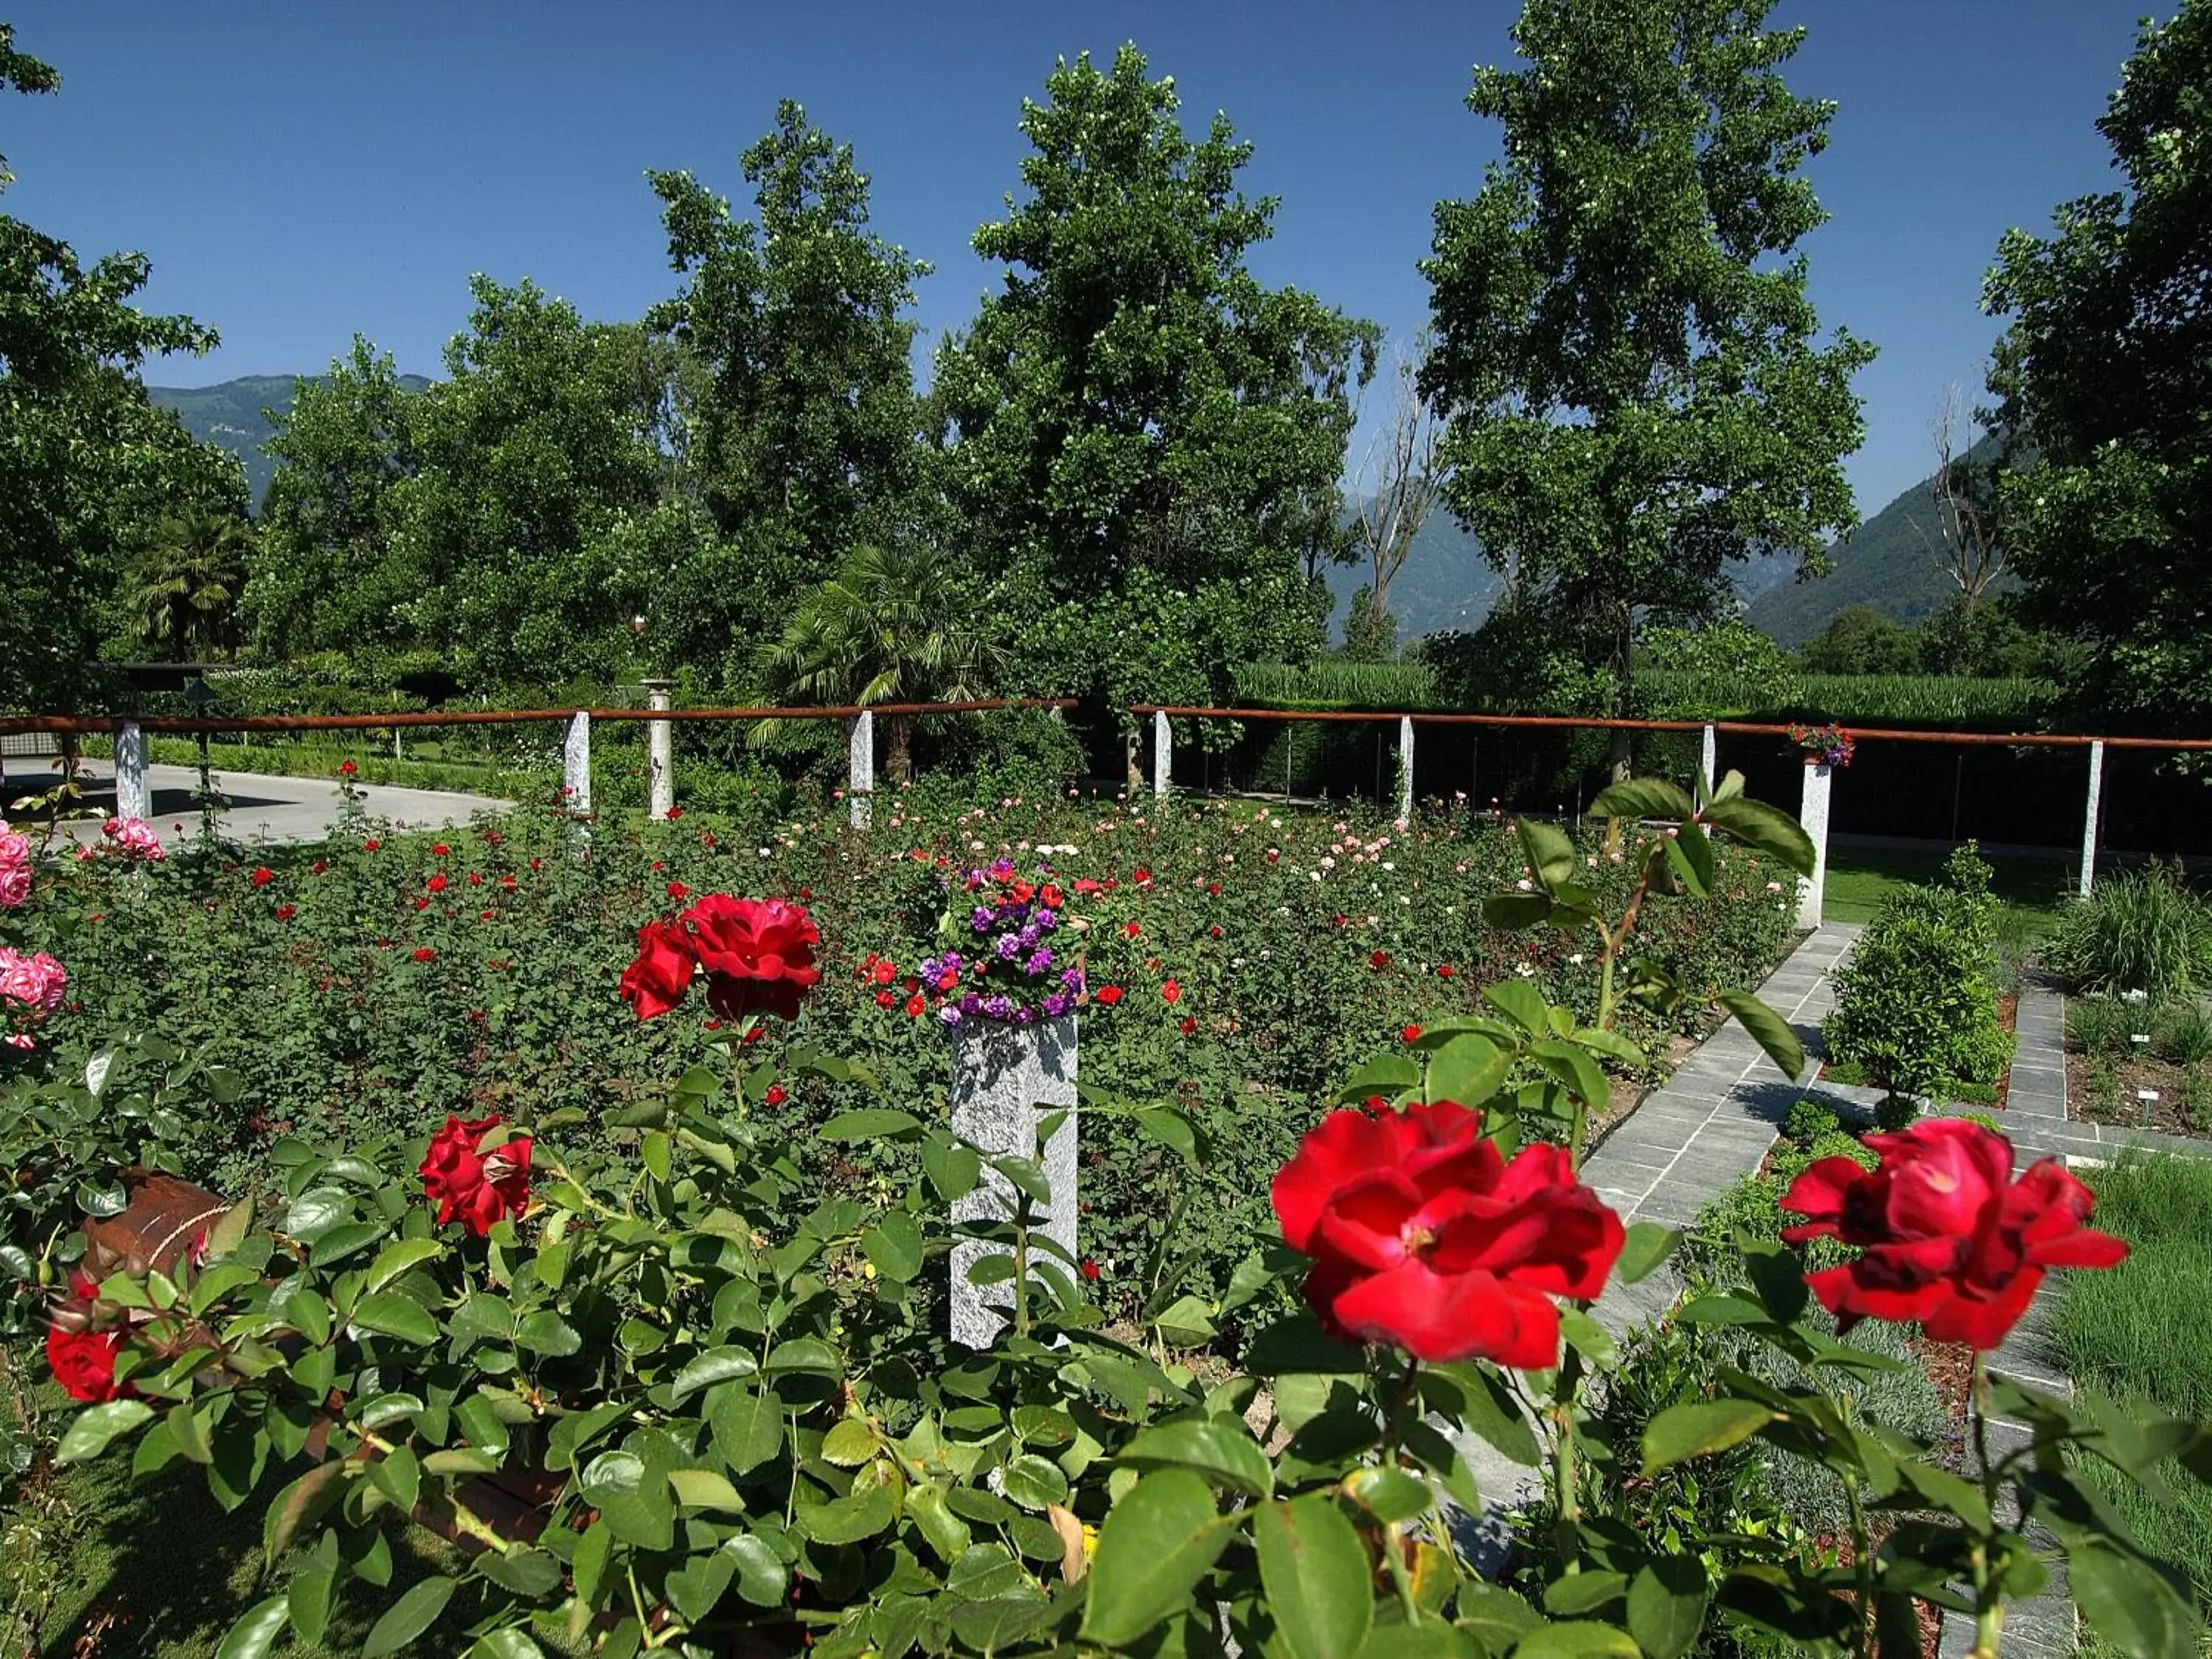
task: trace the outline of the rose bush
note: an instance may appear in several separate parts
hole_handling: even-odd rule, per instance
[[[1674,1021],[1704,996],[1640,951],[1645,908],[1710,891],[1731,837],[1789,868],[1810,852],[1794,825],[1723,787],[1696,797],[1639,781],[1596,804],[1624,823],[1625,886],[1608,900],[1583,850],[1546,825],[1518,825],[1516,874],[1484,920],[1591,960],[1587,1018],[1510,970],[1387,1044],[1336,1090],[1360,1109],[1322,1118],[1275,1173],[1285,1244],[1257,1238],[1225,1287],[1179,1304],[1225,1334],[1203,1369],[1105,1323],[1087,1270],[1036,1230],[1045,1191],[1034,1159],[961,1145],[926,1097],[750,1019],[686,1039],[708,1061],[635,1091],[602,1130],[564,1109],[462,1121],[347,1149],[280,1139],[281,1190],[258,1224],[236,1210],[172,1272],[111,1273],[92,1304],[121,1337],[108,1399],[85,1407],[62,1441],[73,1462],[126,1444],[141,1472],[196,1463],[225,1505],[265,1503],[269,1591],[232,1630],[230,1653],[266,1653],[286,1630],[319,1641],[340,1595],[380,1596],[395,1524],[421,1516],[462,1541],[462,1562],[382,1602],[363,1651],[382,1655],[426,1638],[492,1659],[547,1650],[870,1654],[1219,1653],[1502,1656],[1686,1654],[1716,1617],[1822,1652],[1919,1652],[1916,1601],[1963,1613],[1985,1656],[1998,1651],[2005,1603],[2041,1583],[2037,1551],[1998,1517],[2002,1498],[2051,1527],[2085,1610],[2129,1653],[2181,1652],[2193,1638],[2187,1608],[2074,1482],[2069,1455],[2212,1470],[2212,1442],[2198,1425],[2138,1422],[1981,1376],[1972,1409],[2029,1425],[2032,1444],[1948,1468],[1938,1448],[1843,1413],[1817,1379],[1874,1358],[1804,1324],[1808,1283],[1782,1247],[1748,1256],[1748,1280],[1680,1311],[1789,1353],[1812,1382],[1784,1389],[1730,1373],[1724,1395],[1660,1411],[1632,1446],[1601,1438],[1587,1394],[1617,1353],[1591,1298],[1656,1270],[1675,1241],[1664,1227],[1622,1224],[1574,1176],[1630,1007]],[[1818,1188],[1870,1252],[1965,1237],[1975,1288],[2083,1253],[2073,1200],[1967,1146],[1882,1151],[1887,1186],[1853,1197],[1835,1171]],[[1757,1437],[1825,1464],[1852,1494],[1849,1561],[1752,1533],[1675,1543],[1583,1511],[1591,1470],[1634,1467],[1645,1480]],[[1456,1433],[1549,1468],[1553,1522],[1531,1597],[1483,1581],[1455,1545],[1446,1510],[1480,1504]],[[1020,1285],[1013,1322],[986,1352],[939,1336],[950,1247],[964,1237],[1001,1246],[975,1273]],[[1173,1107],[1090,1098],[1082,1133],[1121,1122],[1181,1164],[1206,1158],[1200,1121]],[[1178,986],[1205,1007],[1205,976],[1145,966],[1162,913],[1130,914],[1115,983]],[[857,1036],[916,1032],[871,969],[852,975]],[[1732,989],[1721,1000],[1794,1075],[1803,1058],[1779,1017]],[[807,1162],[890,1146],[912,1158],[825,1188]],[[811,1121],[768,1105],[784,1087],[846,1089],[855,1103]],[[1014,1196],[996,1219],[953,1225],[944,1218],[988,1173]],[[1127,999],[1156,1022],[1163,1045],[1185,1041],[1164,995]],[[1152,856],[1098,911],[1158,889]],[[844,975],[826,975],[798,1000],[801,1024]],[[1979,1200],[1938,1202],[1971,1167]],[[252,1496],[264,1468],[289,1477],[271,1499]]]

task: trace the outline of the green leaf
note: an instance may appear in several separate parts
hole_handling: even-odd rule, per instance
[[[714,1401],[709,1421],[716,1449],[732,1472],[741,1476],[778,1455],[783,1446],[783,1419],[781,1407],[773,1398],[750,1389],[733,1385]]]
[[[1435,1498],[1429,1483],[1403,1467],[1369,1466],[1354,1471],[1345,1483],[1347,1491],[1361,1506],[1388,1524],[1406,1522],[1428,1510]]]
[[[1373,1620],[1372,1570],[1358,1534],[1330,1496],[1317,1493],[1287,1502],[1261,1504],[1254,1516],[1255,1547],[1269,1608],[1291,1659],[1354,1659],[1369,1632]]]
[[[1220,1553],[1238,1525],[1238,1518],[1218,1516],[1212,1492],[1200,1477],[1185,1468],[1164,1468],[1146,1474],[1115,1505],[1103,1525],[1091,1568],[1080,1631],[1082,1639],[1108,1646],[1128,1644],[1181,1605]]]
[[[368,1271],[367,1289],[372,1293],[381,1291],[408,1272],[441,1254],[444,1246],[435,1239],[398,1239],[380,1252]]]
[[[1709,896],[1714,875],[1714,855],[1709,837],[1698,827],[1692,824],[1674,834],[1662,835],[1661,839],[1668,860],[1691,896],[1702,900]]]
[[[1587,1111],[1602,1114],[1610,1103],[1610,1091],[1602,1067],[1583,1048],[1557,1039],[1537,1042],[1529,1052],[1533,1059],[1581,1100]]]
[[[297,1572],[288,1587],[286,1597],[291,1626],[307,1645],[320,1646],[337,1596],[337,1580],[335,1568],[319,1566]]]
[[[2100,1638],[2129,1659],[2157,1659],[2197,1652],[2199,1634],[2197,1619],[2160,1574],[2133,1557],[2092,1539],[2074,1544],[2068,1552],[2069,1587],[2075,1601]]]
[[[1588,1312],[1569,1304],[1559,1309],[1562,1333],[1565,1341],[1601,1372],[1609,1371],[1618,1364],[1619,1349],[1611,1334]]]
[[[694,1556],[666,1575],[664,1583],[669,1600],[687,1624],[696,1625],[711,1613],[728,1587],[736,1571],[736,1562],[719,1551],[704,1556]]]
[[[313,1468],[285,1486],[270,1504],[264,1521],[264,1553],[265,1564],[272,1568],[284,1552],[305,1532],[313,1528],[343,1495],[348,1478],[356,1467],[344,1459],[334,1459]]]
[[[155,1415],[150,1407],[141,1401],[118,1400],[88,1407],[72,1420],[60,1442],[57,1454],[58,1461],[65,1464],[88,1461],[101,1453],[113,1440],[137,1428]]]
[[[1544,1589],[1545,1609],[1557,1616],[1571,1618],[1595,1611],[1622,1595],[1629,1583],[1626,1575],[1616,1571],[1587,1569],[1556,1578]]]
[[[519,1626],[507,1626],[484,1632],[468,1650],[466,1659],[544,1659],[544,1650]]]
[[[437,1326],[428,1311],[417,1302],[394,1291],[368,1297],[355,1307],[349,1324],[358,1330],[385,1335],[414,1346],[426,1346],[437,1340]]]
[[[1492,895],[1484,900],[1481,910],[1486,922],[1504,931],[1519,931],[1550,921],[1556,908],[1548,894],[1511,892]]]
[[[1690,1651],[1703,1629],[1709,1595],[1707,1575],[1703,1563],[1688,1556],[1659,1556],[1648,1562],[1636,1572],[1629,1585],[1626,1604],[1628,1628],[1650,1659],[1680,1659]]]
[[[745,1380],[757,1375],[760,1367],[751,1352],[733,1346],[720,1346],[699,1354],[682,1367],[671,1384],[672,1404],[679,1403],[694,1393],[721,1382]]]
[[[1670,781],[1657,778],[1642,777],[1622,780],[1608,786],[1589,804],[1589,815],[1601,818],[1656,819],[1677,822],[1692,817],[1695,808],[1687,793]]]
[[[952,1202],[973,1191],[981,1175],[981,1158],[976,1150],[938,1133],[925,1137],[922,1146],[922,1162],[926,1175],[941,1199]]]
[[[482,1577],[517,1595],[533,1600],[547,1595],[561,1583],[561,1564],[545,1550],[522,1546],[506,1551],[485,1550],[477,1557],[472,1565]]]
[[[368,1475],[372,1483],[386,1493],[403,1513],[411,1512],[420,1498],[421,1467],[418,1455],[409,1445],[396,1445],[388,1454],[367,1464]]]
[[[1485,1036],[1470,1033],[1454,1037],[1431,1054],[1425,1081],[1426,1098],[1431,1103],[1450,1101],[1471,1107],[1480,1106],[1493,1097],[1510,1076],[1516,1058],[1511,1049],[1502,1047]]]
[[[817,1544],[837,1545],[857,1543],[882,1531],[890,1524],[896,1514],[896,1500],[889,1486],[878,1486],[817,1507],[799,1506],[796,1514],[797,1524],[805,1534]]]
[[[856,1468],[872,1459],[881,1443],[876,1431],[863,1419],[846,1417],[833,1425],[823,1437],[820,1454],[827,1462],[842,1468]]]
[[[1482,988],[1483,998],[1531,1036],[1541,1038],[1551,1036],[1547,1006],[1540,993],[1532,986],[1519,979],[1509,979],[1485,985]]]
[[[1553,825],[1522,816],[1515,821],[1525,859],[1535,879],[1547,891],[1572,879],[1578,862],[1572,842],[1565,833]]]
[[[1390,1100],[1420,1085],[1424,1073],[1415,1060],[1401,1052],[1376,1055],[1356,1067],[1334,1092],[1332,1098],[1340,1102],[1358,1102],[1376,1095]]]
[[[1626,1243],[1616,1267],[1620,1282],[1628,1285],[1638,1284],[1666,1262],[1679,1244],[1683,1235],[1656,1222],[1634,1222],[1626,1230]]]
[[[1730,1398],[1674,1406],[1663,1410],[1648,1425],[1643,1437],[1643,1474],[1647,1477],[1679,1462],[1721,1451],[1745,1441],[1781,1417],[1771,1408],[1755,1401]]]
[[[406,1591],[373,1626],[361,1650],[362,1659],[375,1659],[408,1646],[440,1618],[457,1586],[454,1580],[440,1576],[425,1578]]]
[[[1544,1624],[1524,1636],[1512,1651],[1512,1659],[1642,1659],[1637,1644],[1628,1633],[1611,1625],[1586,1620]]]
[[[840,1113],[822,1125],[816,1132],[819,1139],[834,1142],[908,1139],[922,1127],[921,1120],[907,1112],[894,1109],[865,1108]]]
[[[1195,1170],[1200,1166],[1197,1133],[1189,1118],[1182,1113],[1168,1108],[1140,1109],[1132,1115],[1139,1130],[1152,1139],[1177,1152],[1189,1167]]]
[[[1730,988],[1718,992],[1717,1000],[1730,1011],[1768,1055],[1792,1082],[1799,1079],[1806,1070],[1806,1058],[1801,1040],[1783,1017],[1747,991]]]
[[[669,1471],[668,1480],[678,1504],[687,1509],[709,1509],[729,1514],[743,1514],[745,1508],[742,1498],[730,1480],[716,1470],[697,1468],[678,1468]]]
[[[898,1284],[910,1283],[920,1273],[924,1256],[923,1243],[918,1222],[904,1211],[887,1211],[877,1225],[863,1233],[860,1242],[862,1251],[884,1277]]]
[[[726,1540],[721,1547],[722,1553],[732,1559],[738,1568],[737,1587],[741,1598],[755,1606],[778,1607],[783,1604],[787,1588],[787,1570],[769,1543],[757,1534],[744,1533]]]
[[[251,1607],[229,1627],[216,1652],[216,1659],[262,1659],[271,1651],[290,1618],[289,1600],[284,1594],[268,1596]]]
[[[836,1353],[828,1344],[816,1338],[797,1338],[778,1344],[770,1352],[765,1369],[769,1376],[800,1374],[835,1377],[841,1374],[841,1363]]]
[[[647,1463],[638,1454],[624,1449],[602,1453],[584,1468],[580,1483],[584,1496],[601,1514],[617,1538],[646,1549],[671,1548],[674,1535],[674,1504],[664,1468]]]
[[[1704,820],[1762,854],[1777,859],[1800,876],[1811,877],[1817,857],[1810,838],[1793,817],[1771,805],[1736,796],[1709,803],[1703,814]]]
[[[258,1282],[261,1275],[252,1268],[239,1262],[220,1262],[206,1269],[194,1282],[191,1289],[188,1307],[195,1316],[203,1315],[220,1300],[244,1285]]]
[[[970,1547],[971,1534],[967,1523],[951,1510],[941,1488],[918,1480],[908,1488],[904,1501],[908,1513],[912,1516],[931,1550],[949,1567]]]
[[[1270,1497],[1273,1489],[1273,1471],[1267,1455],[1241,1419],[1224,1415],[1170,1421],[1139,1431],[1115,1461],[1122,1466],[1144,1470],[1183,1468],[1203,1475],[1212,1485],[1255,1498]]]
[[[1003,1478],[1003,1493],[1012,1503],[1033,1512],[1041,1513],[1052,1504],[1065,1504],[1071,1493],[1067,1478],[1058,1465],[1036,1453],[1022,1454],[1006,1468]]]
[[[1423,1370],[1424,1390],[1433,1406],[1452,1415],[1509,1459],[1525,1467],[1535,1467],[1542,1461],[1542,1449],[1519,1404],[1503,1382],[1488,1370],[1469,1362],[1427,1366]],[[1449,1397],[1443,1397],[1433,1385],[1441,1383],[1449,1389]]]
[[[188,1399],[172,1406],[165,1416],[170,1435],[179,1451],[187,1460],[204,1465],[213,1462],[213,1454],[204,1425],[194,1412],[191,1402]]]
[[[555,1357],[566,1357],[580,1352],[583,1342],[580,1334],[560,1316],[550,1310],[540,1310],[525,1316],[515,1331],[514,1342],[518,1347]]]

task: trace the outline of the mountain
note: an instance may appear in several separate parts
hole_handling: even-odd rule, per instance
[[[148,386],[149,399],[156,406],[174,409],[189,433],[239,456],[244,465],[251,494],[257,510],[276,468],[276,462],[260,449],[274,430],[263,411],[271,409],[281,416],[289,410],[295,384],[295,376],[246,376],[201,388]],[[400,383],[406,390],[420,392],[432,383],[422,376],[400,376]]]
[[[1486,618],[1503,586],[1502,579],[1483,557],[1479,542],[1440,507],[1417,533],[1407,561],[1391,583],[1389,606],[1398,619],[1398,640],[1404,645],[1432,632],[1474,629]],[[1371,574],[1364,560],[1356,564],[1330,568],[1324,574],[1335,603],[1330,617],[1332,637],[1340,643],[1353,592],[1367,586]]]

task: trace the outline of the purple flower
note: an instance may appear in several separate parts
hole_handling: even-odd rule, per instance
[[[1025,971],[1032,976],[1041,975],[1051,968],[1054,959],[1053,952],[1048,948],[1038,948],[1024,964]]]
[[[981,1011],[986,1017],[1000,1020],[1007,1019],[1012,1013],[1014,1006],[1010,998],[1003,994],[994,994],[981,1001]]]
[[[1014,872],[1014,866],[1010,860],[1002,857],[994,861],[988,867],[988,873],[992,879],[1001,881],[1010,879]]]
[[[948,1006],[940,1010],[939,1017],[942,1024],[948,1027],[957,1026],[961,1024],[963,1017],[961,1011],[955,1007]]]
[[[960,1012],[965,1014],[975,1014],[981,1006],[981,1000],[978,994],[969,991],[962,995],[959,1005]]]
[[[1057,1018],[1065,1014],[1072,1000],[1068,994],[1055,991],[1046,998],[1043,1004],[1043,1011],[1047,1017]]]
[[[1018,1026],[1034,1023],[1036,1017],[1035,1011],[1025,1006],[1018,1009],[1013,1015],[1013,1023]]]
[[[1060,983],[1072,991],[1080,991],[1083,985],[1083,975],[1079,968],[1072,966],[1063,971],[1060,977]]]
[[[1022,941],[1014,934],[1000,934],[996,941],[995,952],[999,960],[1011,963],[1016,959],[1022,947]]]
[[[1036,919],[1035,925],[1042,931],[1051,931],[1059,926],[1059,918],[1053,910],[1048,908],[1040,910]]]
[[[971,929],[979,933],[988,931],[994,921],[994,914],[988,907],[978,906],[971,912]]]

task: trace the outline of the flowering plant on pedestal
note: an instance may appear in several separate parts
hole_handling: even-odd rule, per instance
[[[1068,1014],[1081,1004],[1085,988],[1085,972],[1071,945],[1081,927],[1064,916],[1065,895],[1048,865],[1026,877],[1003,857],[984,868],[963,871],[947,881],[947,908],[937,931],[944,949],[919,965],[922,992],[935,1006],[937,1019],[950,1027],[976,1020],[1023,1025]]]
[[[1837,725],[1811,726],[1792,723],[1788,729],[1791,743],[1808,757],[1808,763],[1819,763],[1838,769],[1850,765],[1855,751],[1855,743],[1849,731]]]

